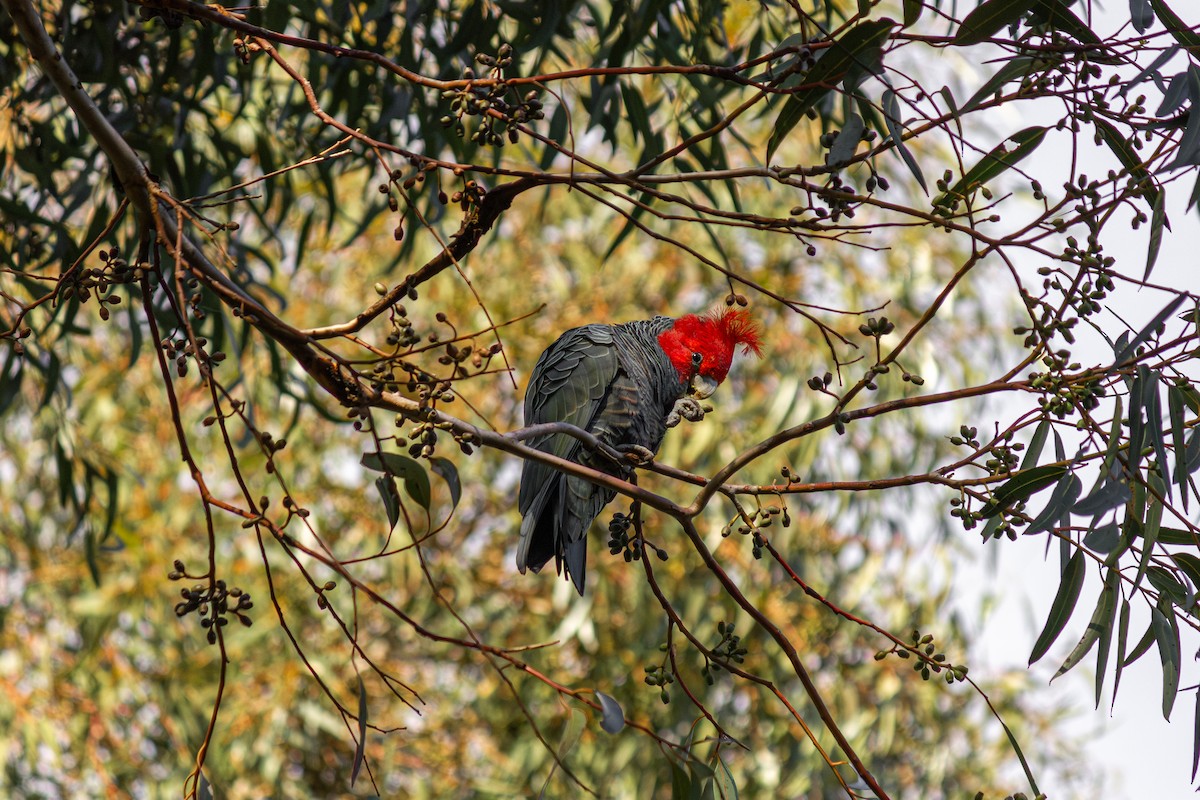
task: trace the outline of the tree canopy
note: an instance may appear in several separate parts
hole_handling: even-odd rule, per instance
[[[1178,720],[1196,683],[1183,669],[1200,624],[1198,291],[1161,279],[1169,195],[1200,199],[1200,33],[1172,0],[1134,0],[1116,29],[1099,27],[1088,5],[1059,0],[792,2],[272,2],[238,9],[186,0],[0,2],[0,632],[2,786],[12,795],[285,796],[917,797],[1090,795],[1105,779],[1076,760],[1079,744],[1059,734],[1067,704],[1020,672],[971,669],[971,646],[990,632],[954,598],[954,572],[982,546],[1056,560],[1059,585],[1029,589],[1044,618],[1028,663],[1065,653],[1058,674],[1092,663],[1097,707],[1135,660],[1158,656],[1163,716]],[[568,327],[722,307],[746,307],[764,328],[765,358],[739,362],[703,420],[673,429],[656,458],[627,482],[527,446],[520,398],[538,354]],[[589,593],[514,569],[517,481],[524,458],[606,484],[620,493],[592,533]],[[1110,254],[1133,231],[1147,244],[1135,262]],[[1145,323],[1130,321],[1129,297],[1154,306]]]

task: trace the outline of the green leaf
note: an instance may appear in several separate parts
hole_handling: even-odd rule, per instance
[[[1128,343],[1123,345],[1118,352],[1112,366],[1115,368],[1125,366],[1126,359],[1135,353],[1137,347],[1149,339],[1171,316],[1188,297],[1184,294],[1180,294],[1170,302]]]
[[[1122,598],[1121,607],[1119,615],[1117,645],[1117,656],[1114,677],[1114,683],[1112,695],[1112,706],[1114,706],[1121,677],[1125,664],[1126,650],[1128,638],[1130,607],[1128,600]]]
[[[1185,434],[1184,405],[1181,388],[1175,384],[1168,387],[1168,411],[1172,440],[1172,447],[1175,457],[1174,473],[1175,481],[1178,485],[1185,512],[1187,511],[1189,496],[1187,483]]]
[[[1154,641],[1153,625],[1150,625],[1133,650],[1123,662],[1123,666],[1127,667],[1134,663],[1143,655],[1147,652]]]
[[[1170,475],[1165,438],[1161,399],[1159,391],[1159,382],[1161,377],[1158,371],[1147,368],[1143,385],[1143,403],[1146,413],[1146,431],[1150,438],[1151,445],[1155,453],[1157,464],[1157,474],[1161,479],[1161,484],[1155,488],[1170,497],[1171,493]],[[1143,365],[1139,365],[1140,372]]]
[[[921,0],[903,0],[903,26],[910,27],[916,24],[919,20],[924,9],[924,2]]]
[[[682,766],[672,759],[671,762],[672,784],[671,800],[691,800],[692,792],[693,787],[688,772],[682,768]]]
[[[625,719],[622,708],[614,698],[600,691],[594,691],[602,709],[601,729],[610,734],[615,734],[621,731],[625,725]]]
[[[990,517],[1011,506],[1015,503],[1026,499],[1047,486],[1058,481],[1068,471],[1064,465],[1046,465],[1028,470],[1022,470],[995,491],[992,497],[981,510],[983,517]]]
[[[1156,496],[1147,494],[1147,507],[1142,528],[1142,554],[1134,583],[1131,592],[1137,590],[1148,567],[1156,543],[1159,535],[1164,507],[1162,502]],[[1155,477],[1151,477],[1151,485],[1156,487],[1162,483]]]
[[[1179,631],[1172,612],[1169,607],[1166,614],[1159,607],[1152,608],[1152,626],[1159,651],[1163,669],[1162,709],[1165,720],[1169,721],[1172,708],[1177,694],[1180,675],[1180,644]]]
[[[865,129],[865,125],[862,118],[858,114],[852,113],[845,118],[842,130],[838,134],[829,150],[827,164],[835,168],[844,166],[852,160],[862,139],[862,135]]]
[[[374,482],[383,503],[389,523],[389,532],[393,530],[398,522],[400,515],[400,502],[398,492],[394,478],[389,475],[379,475]]]
[[[1092,620],[1100,626],[1095,682],[1095,707],[1099,708],[1105,674],[1111,647],[1116,601],[1120,579],[1120,571],[1114,566],[1109,568],[1106,574],[1101,603]]]
[[[959,46],[967,46],[982,43],[1004,28],[1019,20],[1031,8],[1029,0],[989,0],[981,4],[964,19],[952,43]]]
[[[362,466],[371,470],[402,478],[407,492],[411,498],[428,511],[431,504],[431,486],[428,474],[418,462],[410,458],[394,453],[364,453],[361,460]]]
[[[1146,577],[1149,582],[1160,594],[1160,599],[1164,598],[1181,607],[1186,605],[1189,601],[1189,591],[1178,579],[1172,571],[1158,566],[1152,566],[1147,569]]]
[[[722,800],[738,800],[738,791],[736,783],[728,767],[723,760],[718,757],[715,769],[715,783],[718,794]]]
[[[830,45],[808,72],[800,89],[789,95],[776,121],[768,142],[766,160],[768,165],[779,146],[798,122],[856,66],[870,70],[880,60],[884,46],[896,22],[887,18],[859,23]]]
[[[1190,553],[1173,553],[1170,557],[1188,578],[1194,587],[1200,588],[1200,557]]]
[[[1082,550],[1077,550],[1067,563],[1063,571],[1057,592],[1044,627],[1036,641],[1028,662],[1031,665],[1040,659],[1048,650],[1060,634],[1074,611],[1083,584],[1085,563]]]
[[[966,114],[990,99],[1005,85],[1017,78],[1022,79],[1050,63],[1044,59],[1027,56],[1019,56],[1009,60],[995,73],[984,84],[974,95],[963,104],[960,113]]]
[[[1142,160],[1130,143],[1118,130],[1115,126],[1103,119],[1095,118],[1094,123],[1102,138],[1128,172],[1142,185],[1145,198],[1152,209],[1160,206],[1160,192],[1146,168]]]
[[[429,457],[430,469],[442,478],[446,483],[451,496],[452,506],[452,511],[456,508],[461,499],[462,493],[461,481],[456,466],[448,459],[441,457]]]
[[[365,757],[365,744],[367,733],[368,711],[366,690],[360,674],[358,678],[358,712],[357,716],[358,730],[356,747],[350,779],[351,786],[353,786],[357,778]]]
[[[1088,532],[1083,541],[1085,546],[1095,552],[1102,554],[1110,553],[1118,544],[1120,540],[1120,529],[1117,523],[1114,521]]]
[[[1155,193],[1152,205],[1152,211],[1150,225],[1150,235],[1146,265],[1142,281],[1148,280],[1156,263],[1160,251],[1164,229],[1169,228],[1166,218],[1165,205],[1165,192],[1159,191]]]
[[[1020,465],[1020,470],[1024,472],[1037,466],[1037,462],[1048,436],[1051,426],[1050,420],[1046,417],[1037,427]]]
[[[1071,34],[1078,41],[1085,44],[1100,45],[1102,40],[1061,0],[1037,0],[1033,5],[1037,15],[1053,28]]]
[[[1032,126],[1018,132],[1008,139],[1017,144],[1010,151],[1006,142],[999,145],[987,154],[944,194],[934,200],[934,205],[947,205],[951,198],[965,197],[977,186],[983,185],[1014,166],[1030,154],[1040,145],[1046,134],[1048,128],[1041,126]]]
[[[1200,535],[1192,531],[1172,528],[1160,527],[1158,538],[1159,543],[1171,545],[1200,546]]]
[[[1200,36],[1178,17],[1170,7],[1162,0],[1150,0],[1150,4],[1158,18],[1175,39],[1194,57],[1200,58]]]
[[[1026,530],[1026,535],[1032,535],[1049,529],[1059,520],[1068,515],[1082,491],[1082,482],[1074,473],[1068,473],[1061,478],[1045,508],[1033,521]]]
[[[900,109],[896,94],[890,87],[883,93],[882,102],[884,116],[891,140],[902,159],[924,192],[928,195],[928,188],[922,171],[918,163],[903,141],[903,128]]]
[[[1081,638],[1051,680],[1061,676],[1078,664],[1087,654],[1101,637],[1111,637],[1111,631],[1115,606],[1116,587],[1107,577],[1105,586],[1101,593],[1091,618]],[[1115,568],[1110,569],[1110,573],[1118,572]],[[1098,675],[1097,680],[1102,680],[1102,675]],[[1102,657],[1107,660],[1107,652]],[[1099,692],[1097,689],[1097,706]]]

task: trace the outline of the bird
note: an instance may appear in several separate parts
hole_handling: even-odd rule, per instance
[[[569,423],[593,435],[604,448],[600,452],[566,433],[539,434],[528,439],[526,444],[540,451],[626,479],[633,461],[647,462],[657,453],[668,427],[678,423],[680,416],[694,421],[704,414],[698,401],[710,397],[727,375],[737,348],[761,356],[761,333],[747,310],[727,308],[673,318],[665,316],[617,324],[590,324],[567,330],[541,354],[533,370],[524,399],[525,426],[556,422]],[[557,572],[569,579],[582,597],[586,581],[587,531],[616,492],[529,458],[523,464],[518,504],[522,519],[515,561],[520,572],[537,572],[553,558]]]

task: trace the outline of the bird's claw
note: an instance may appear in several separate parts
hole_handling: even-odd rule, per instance
[[[643,446],[635,444],[626,444],[618,447],[617,449],[625,460],[637,466],[643,466],[652,462],[654,458],[654,453],[647,448]]]
[[[671,428],[679,425],[681,421],[698,422],[702,420],[707,412],[712,410],[711,406],[702,405],[695,397],[685,396],[678,399],[666,419],[666,427]]]

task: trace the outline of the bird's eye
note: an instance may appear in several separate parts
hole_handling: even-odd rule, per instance
[[[698,367],[702,363],[703,359],[703,355],[697,352],[693,352],[691,356],[691,360],[693,365]]]

